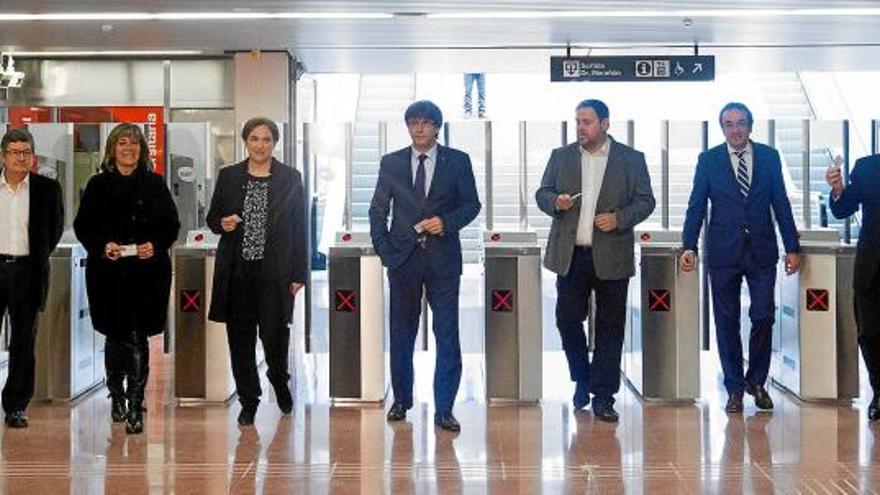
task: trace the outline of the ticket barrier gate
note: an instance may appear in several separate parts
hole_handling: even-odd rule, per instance
[[[50,257],[50,278],[45,310],[38,314],[38,330],[35,345],[36,366],[34,400],[70,401],[102,385],[105,376],[104,359],[104,336],[93,330],[85,284],[86,251],[75,239],[72,232],[68,230]]]
[[[824,229],[800,232],[801,255],[799,272],[791,275],[781,275],[778,280],[780,288],[778,325],[779,347],[773,356],[773,381],[801,400],[818,400],[849,401],[859,396],[859,353],[853,305],[853,291],[852,287],[855,245],[841,245],[837,231]]]
[[[623,365],[625,375],[632,388],[647,400],[670,401],[690,401],[700,398],[700,371],[699,270],[685,273],[678,269],[681,253],[681,231],[654,230],[637,232],[635,251],[636,274],[631,281],[628,293],[629,303],[628,319],[625,334]]]
[[[170,301],[173,320],[171,325],[174,361],[174,386],[175,396],[180,404],[225,403],[231,399],[235,391],[225,325],[206,319],[210,307],[217,242],[216,236],[206,231],[192,231],[187,234],[186,244],[174,247],[174,277]],[[262,362],[261,349],[258,345],[258,363]]]
[[[383,265],[373,248],[369,234],[364,232],[338,232],[334,246],[330,247],[328,260],[329,310],[329,338],[330,398],[337,402],[383,402],[387,390],[384,279]]]
[[[542,395],[542,326],[541,253],[536,234],[532,232],[513,232],[485,231],[483,235],[484,274],[486,387],[487,399],[538,402]]]

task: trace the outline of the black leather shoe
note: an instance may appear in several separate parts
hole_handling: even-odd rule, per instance
[[[142,407],[140,401],[135,400],[131,402],[131,409],[128,413],[125,419],[125,428],[127,434],[139,434],[143,432],[144,427]]]
[[[111,398],[111,414],[112,422],[116,423],[125,422],[127,414],[127,410],[125,398]]]
[[[726,413],[739,413],[743,412],[743,396],[742,392],[737,392],[735,393],[730,393],[728,399],[725,409]]]
[[[395,401],[390,408],[388,412],[386,417],[388,421],[400,421],[406,419],[407,408],[400,402]]]
[[[590,398],[589,387],[587,382],[576,382],[576,389],[573,398],[573,405],[576,410],[580,410],[586,408],[590,403]]]
[[[880,419],[880,394],[875,394],[868,408],[868,420],[872,422]]]
[[[436,414],[434,419],[435,425],[439,426],[441,429],[453,432],[459,432],[461,428],[459,423],[451,412],[444,412],[442,413]]]
[[[5,415],[5,421],[6,425],[12,428],[26,428],[28,425],[28,419],[24,412],[25,411],[14,411]]]
[[[774,405],[772,400],[769,394],[763,385],[747,385],[746,390],[747,392],[754,397],[756,407],[763,410],[768,410],[773,409]]]
[[[593,410],[593,415],[598,419],[604,422],[615,423],[619,422],[619,416],[618,414],[611,405],[597,405],[594,401]]]
[[[254,424],[255,416],[257,411],[257,407],[243,407],[237,419],[238,425],[241,426],[250,426]]]
[[[289,389],[286,385],[276,390],[276,396],[279,408],[282,413],[286,415],[292,413],[293,401],[292,396]]]

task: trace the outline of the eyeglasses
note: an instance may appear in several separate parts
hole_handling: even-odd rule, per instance
[[[31,158],[34,154],[32,150],[6,150],[5,153],[6,155],[10,155],[20,159],[27,158]]]
[[[747,120],[738,120],[736,121],[726,121],[722,122],[722,128],[727,129],[732,129],[736,128],[743,129],[747,129],[751,126]]]

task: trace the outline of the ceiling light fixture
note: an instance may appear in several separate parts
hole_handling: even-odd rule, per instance
[[[394,15],[383,13],[338,12],[276,12],[278,13],[235,11],[231,12],[179,12],[145,13],[134,12],[128,13],[54,13],[32,14],[0,14],[0,22],[33,21],[134,21],[165,20],[169,21],[182,20],[269,20],[302,19],[352,20],[373,19],[391,19]]]

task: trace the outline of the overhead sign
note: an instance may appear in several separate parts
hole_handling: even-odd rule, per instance
[[[715,69],[715,57],[711,55],[705,56],[609,56],[587,57],[551,56],[551,82],[596,81],[618,82],[631,81],[714,81]]]

